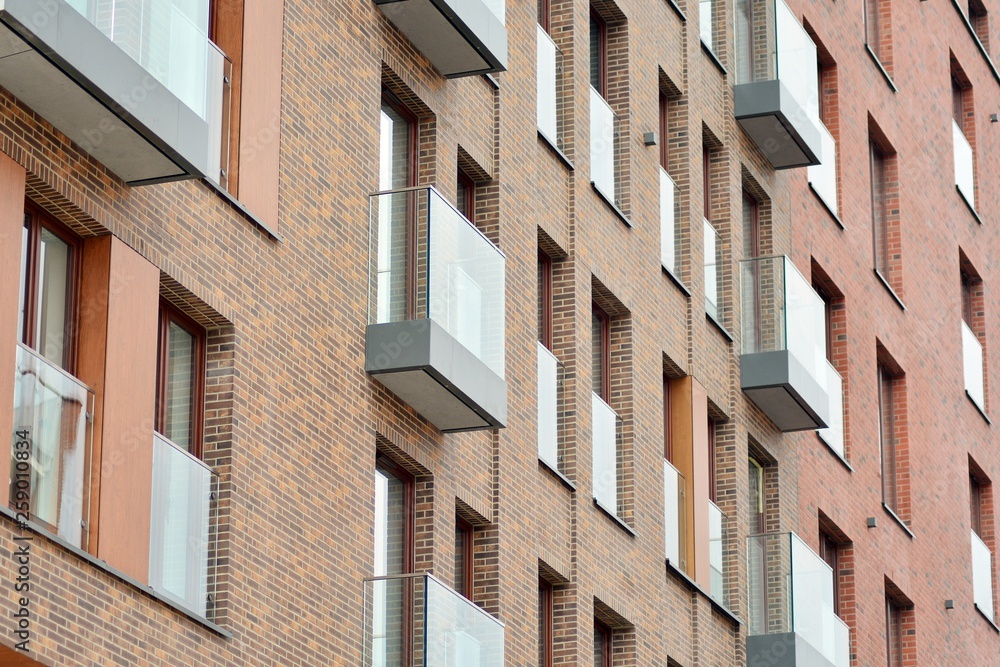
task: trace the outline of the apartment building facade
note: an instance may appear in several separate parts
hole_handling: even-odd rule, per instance
[[[10,0],[0,3],[0,239],[7,279],[0,281],[0,370],[15,382],[0,385],[0,428],[11,432],[11,457],[0,457],[11,495],[0,511],[0,665],[332,665],[462,667],[589,665],[609,667],[990,665],[1000,660],[993,482],[1000,474],[992,433],[992,257],[997,238],[1000,77],[988,6],[984,2],[873,0],[591,0],[383,0],[315,3],[298,0]]]

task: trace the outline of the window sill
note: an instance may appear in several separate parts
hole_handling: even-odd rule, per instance
[[[849,472],[853,473],[854,470],[850,463],[828,443],[823,438],[817,431],[817,437],[819,441],[823,443],[823,445]]]
[[[812,183],[809,183],[809,188],[813,193],[824,209],[841,230],[847,230],[837,214],[832,210],[825,200],[813,186]]]
[[[279,243],[283,243],[283,237],[262,220],[249,211],[245,205],[213,181],[207,178],[203,178],[202,182],[215,192],[246,219],[268,235],[273,240]]]
[[[728,76],[728,73],[725,67],[721,62],[710,46],[703,41],[701,41],[701,46],[703,51],[721,72],[724,76]]]
[[[974,607],[980,615],[992,628],[992,629],[998,633],[1000,633],[1000,627],[980,608],[978,604],[974,603]]]
[[[576,492],[577,486],[564,475],[555,468],[539,457],[539,465],[546,470],[552,475],[556,477],[559,482],[571,492]]]
[[[668,276],[673,283],[686,297],[690,298],[692,295],[690,291],[675,274],[666,267],[661,265],[662,271]]]
[[[905,305],[890,285],[884,276],[877,269],[873,269],[874,272],[879,281],[886,289],[900,308],[905,312],[907,310]]]
[[[882,506],[885,511],[911,539],[915,539],[915,535],[902,519],[890,508],[883,502]]]
[[[575,171],[575,167],[568,157],[557,147],[556,143],[550,140],[547,135],[540,130],[537,131],[538,138],[542,140],[543,142],[570,171]]]
[[[974,207],[968,200],[956,183],[956,189],[962,201],[971,213],[975,220],[981,225],[983,225],[983,221],[977,212]]]
[[[720,603],[684,572],[677,567],[668,559],[666,559],[666,566],[667,572],[680,580],[690,588],[696,591],[705,597],[713,607],[725,616],[737,626],[743,625],[743,621],[732,611]]]
[[[675,0],[666,0],[668,5],[671,7],[681,20],[681,21],[686,23],[687,21],[686,15],[684,13],[676,2]]]
[[[706,312],[706,317],[709,322],[727,339],[729,343],[733,343],[734,339],[732,335],[728,331],[717,319],[710,314]]]
[[[893,93],[897,93],[898,89],[888,72],[885,69],[879,58],[871,49],[867,43],[866,43],[864,47],[866,51],[889,86]]]
[[[229,639],[233,639],[233,633],[207,619],[190,611],[173,601],[163,596],[150,587],[110,566],[106,561],[99,559],[78,547],[72,545],[33,521],[21,524],[16,521],[16,513],[8,507],[0,505],[0,513],[16,524],[24,527],[68,551],[102,571],[159,601],[222,637]]]
[[[634,539],[638,534],[623,520],[614,513],[608,509],[595,498],[593,500],[594,505],[599,509],[601,513],[605,515],[631,536]]]
[[[976,33],[974,28],[957,0],[952,0],[952,3],[958,12],[969,33],[988,66],[995,80],[1000,84],[1000,74],[994,64],[989,54]]]
[[[988,425],[991,425],[992,423],[985,411],[973,397],[969,394],[968,390],[965,390],[965,393],[969,400],[975,407],[978,412],[984,419]]]
[[[598,196],[615,214],[627,227],[632,228],[632,225],[628,218],[622,210],[599,189],[595,183],[591,180],[591,185],[593,190]]]

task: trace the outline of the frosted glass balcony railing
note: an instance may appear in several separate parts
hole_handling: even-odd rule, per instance
[[[561,378],[561,364],[552,352],[538,341],[537,345],[538,365],[538,391],[537,398],[538,420],[538,457],[551,468],[559,472],[558,437],[559,439],[558,422],[559,413],[558,404],[559,390]]]
[[[711,500],[709,504],[709,540],[710,596],[722,605],[726,605],[725,586],[725,570],[724,549],[725,527],[725,515]]]
[[[559,73],[561,65],[561,54],[551,37],[541,25],[536,25],[537,35],[537,127],[539,132],[552,144],[558,148],[562,149],[558,123],[558,89]]]
[[[613,409],[597,394],[592,394],[592,419],[593,495],[598,504],[611,514],[618,516],[618,471],[617,458],[621,419]]]
[[[980,611],[990,619],[995,620],[994,614],[993,595],[992,555],[988,547],[973,530],[971,534],[972,546],[972,556],[974,599],[975,604]]]
[[[714,50],[713,23],[714,0],[699,0],[699,19],[700,39],[709,49]]]
[[[618,119],[602,95],[591,86],[590,93],[590,102],[591,180],[594,185],[607,200],[617,205],[618,200],[617,193],[617,161]]]
[[[450,588],[431,574],[414,575],[389,575],[364,581],[363,667],[504,667],[504,625],[484,610]]]
[[[154,432],[150,532],[149,575],[151,588],[197,614],[207,618],[210,609],[209,560],[214,550],[212,516],[217,476],[206,464],[159,434]]]
[[[685,479],[670,462],[664,460],[664,499],[665,557],[673,566],[683,571],[687,571],[686,552],[686,502]]]
[[[743,29],[736,29],[736,85],[765,81],[780,80],[787,90],[810,119],[819,120],[818,70],[816,46],[784,0],[738,0],[736,9],[738,22],[742,19]]]
[[[722,318],[719,297],[719,274],[721,247],[719,236],[715,229],[708,220],[703,220],[704,236],[704,259],[706,312],[716,321],[721,322]]]
[[[822,160],[821,164],[809,166],[807,170],[808,180],[813,189],[827,207],[834,215],[838,215],[837,184],[837,149],[835,140],[825,126],[820,122],[818,126],[821,137],[821,144]]]
[[[826,386],[829,399],[829,427],[817,430],[818,435],[842,458],[844,457],[844,430],[843,379],[833,366],[827,361],[826,370]]]
[[[963,319],[962,324],[962,342],[965,389],[969,396],[981,409],[985,411],[984,390],[984,380],[983,349],[978,339]]]
[[[505,0],[483,0],[486,7],[499,21],[501,25],[505,25]]]
[[[954,153],[955,181],[957,188],[971,208],[975,209],[974,168],[974,157],[972,149],[962,130],[954,120],[952,120]]]
[[[94,393],[81,382],[27,347],[18,344],[16,348],[16,369],[14,382],[13,435],[11,454],[10,501],[14,509],[47,526],[62,539],[78,548],[87,548],[89,512],[89,494],[93,430],[92,421]]]
[[[372,325],[430,318],[502,379],[505,371],[505,256],[480,231],[432,187],[419,187],[376,193],[370,197],[371,291],[368,320]],[[410,246],[413,231],[417,241],[415,249]]]
[[[816,665],[830,665],[834,667],[850,667],[850,630],[836,614],[834,606],[834,574],[831,568],[799,538],[793,533],[748,536],[748,559],[749,621],[747,647],[747,664],[754,664],[772,651],[777,643],[795,648],[795,661],[786,663],[800,667],[812,667]],[[810,650],[786,638],[792,634],[805,642]]]
[[[668,173],[661,166],[660,171],[660,219],[661,241],[661,264],[670,272],[676,275],[676,260],[679,254],[677,246],[678,242],[677,226],[681,218],[680,201],[680,191]]]
[[[209,73],[207,83],[206,99],[207,103],[206,116],[209,126],[209,139],[211,147],[217,146],[219,150],[212,150],[209,154],[209,164],[207,177],[228,191],[230,162],[231,87],[232,77],[232,61],[214,44],[209,41]]]

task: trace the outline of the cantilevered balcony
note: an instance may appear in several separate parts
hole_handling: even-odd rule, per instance
[[[834,611],[834,574],[831,568],[800,539],[792,533],[752,535],[748,540],[748,567],[749,621],[747,635],[747,666],[765,664],[783,667],[850,667],[850,630]]]
[[[736,4],[736,49],[737,59],[734,104],[735,117],[775,169],[781,169],[820,164],[822,158],[821,135],[818,107],[818,76],[816,46],[783,0],[738,0]]]
[[[366,333],[366,371],[444,432],[505,427],[507,415],[507,386],[505,382],[505,257],[486,237],[431,186],[375,193],[370,199],[369,323]]]
[[[782,432],[831,427],[829,389],[832,385],[826,358],[825,307],[823,302],[787,256],[774,256],[741,261],[742,327],[741,383],[743,390]]]
[[[127,183],[141,184],[206,176],[225,185],[225,171],[228,167],[228,60],[208,38],[209,0],[178,1],[50,0],[0,0],[0,84]]]
[[[504,626],[484,610],[450,588],[431,574],[379,576],[364,582],[364,646],[363,667],[504,667]]]
[[[507,68],[507,36],[505,24],[505,0],[374,0],[385,15],[434,65],[445,76],[451,78],[503,71]]]

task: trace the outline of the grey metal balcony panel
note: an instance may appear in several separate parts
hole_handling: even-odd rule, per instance
[[[487,7],[481,0],[375,0],[385,14],[435,66],[445,76],[450,78],[503,71],[507,68],[507,35],[505,26]]]
[[[464,431],[505,427],[507,418],[507,384],[477,357],[430,318],[393,323],[367,325],[365,370],[443,432]]]
[[[209,161],[209,124],[198,115],[63,0],[0,0],[0,84],[127,183],[141,184],[205,176]]]
[[[766,665],[770,667],[837,667],[827,659],[800,636],[791,632],[762,635],[755,635],[747,637],[747,666]]]
[[[789,351],[775,351],[741,355],[741,387],[756,405],[784,432],[825,428],[829,425],[829,403],[826,391],[822,384],[807,371]]]
[[[798,103],[779,79],[743,84],[734,86],[734,116],[776,170],[816,165],[821,162],[821,133],[814,121]]]

